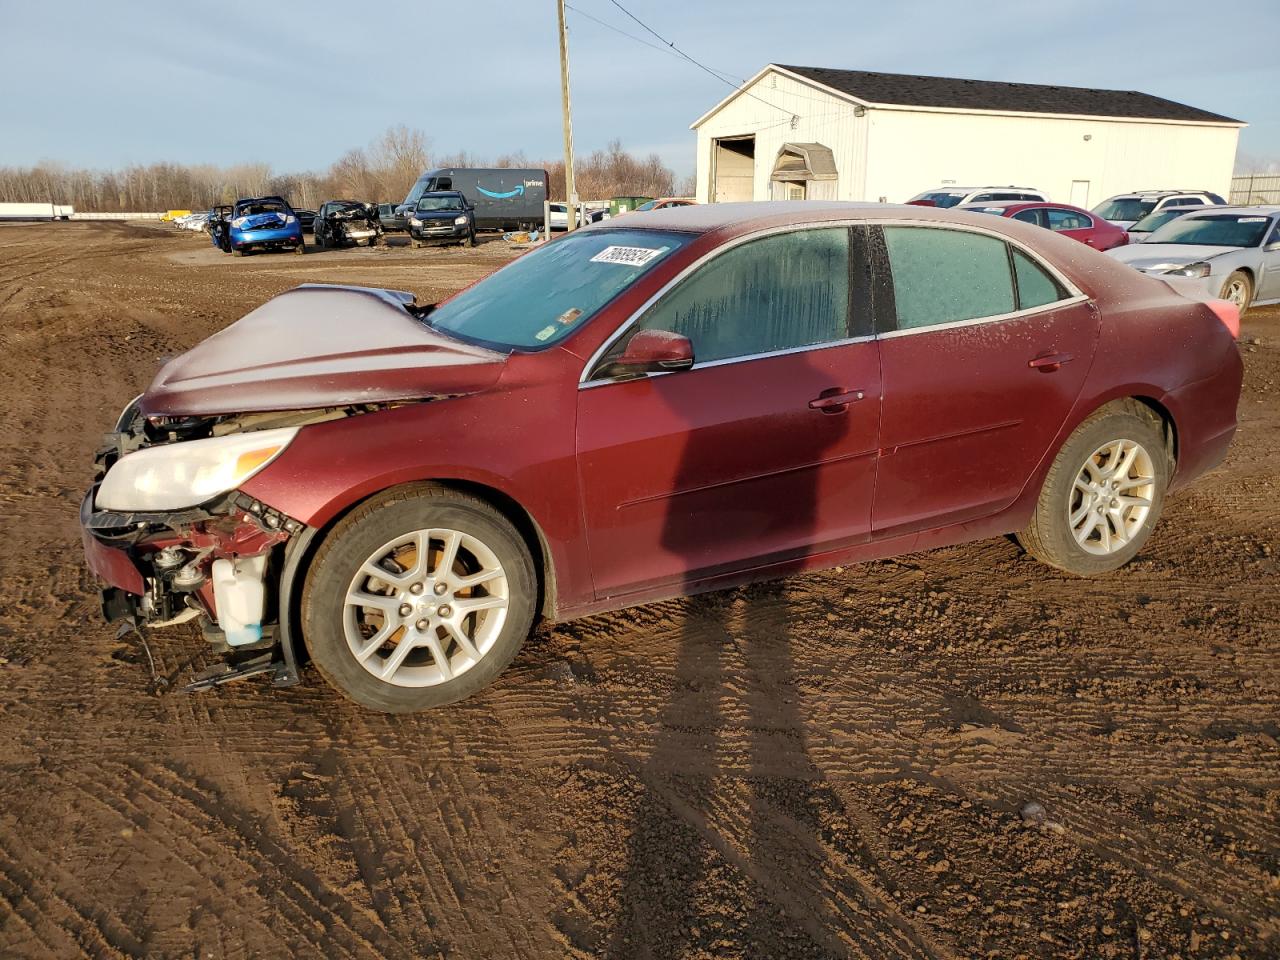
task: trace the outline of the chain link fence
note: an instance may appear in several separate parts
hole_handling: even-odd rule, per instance
[[[1264,175],[1246,175],[1233,177],[1231,187],[1229,202],[1233,204],[1280,204],[1280,175],[1268,174]]]

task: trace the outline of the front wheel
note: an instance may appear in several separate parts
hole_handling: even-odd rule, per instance
[[[1252,285],[1249,275],[1242,271],[1235,271],[1226,278],[1220,293],[1220,298],[1236,304],[1242,317],[1250,304],[1252,297]]]
[[[1128,400],[1107,405],[1081,424],[1062,447],[1046,476],[1031,523],[1016,536],[1023,547],[1037,559],[1070,573],[1087,576],[1114,570],[1129,562],[1146,542],[1159,518],[1172,467],[1158,415],[1136,401]]]
[[[537,582],[532,559],[522,537],[505,517],[483,500],[430,484],[403,489],[365,504],[341,522],[322,544],[309,573],[302,599],[303,632],[313,660],[328,683],[362,706],[386,712],[410,712],[457,702],[486,686],[510,663],[528,634],[535,611]]]

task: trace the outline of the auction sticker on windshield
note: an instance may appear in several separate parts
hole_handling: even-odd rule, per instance
[[[605,248],[591,258],[591,262],[612,263],[634,266],[642,266],[667,251],[668,247],[652,248],[612,245]]]

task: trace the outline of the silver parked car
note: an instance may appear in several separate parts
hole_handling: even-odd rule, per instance
[[[1225,299],[1237,304],[1242,315],[1249,306],[1280,302],[1280,206],[1225,207],[1221,206],[1179,216],[1153,232],[1144,243],[1118,247],[1107,254],[1147,274],[1197,279],[1203,282],[1205,291],[1210,297]]]

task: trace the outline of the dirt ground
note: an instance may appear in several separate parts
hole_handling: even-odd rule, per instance
[[[147,660],[98,619],[94,582],[82,565],[76,515],[95,447],[119,408],[146,385],[159,364],[294,283],[321,279],[409,289],[428,301],[475,279],[510,256],[496,241],[474,251],[391,249],[232,258],[161,226],[67,224],[0,227],[0,583],[0,957],[1082,957],[1278,957],[1280,937],[1280,310],[1259,310],[1247,319],[1241,427],[1227,464],[1170,502],[1157,534],[1132,566],[1100,580],[1075,580],[1024,557],[1002,538],[542,629],[493,688],[457,707],[406,718],[364,713],[329,691],[313,671],[287,691],[253,679],[202,695],[149,695]],[[152,635],[158,670],[182,680],[207,663],[204,642],[190,625]]]

